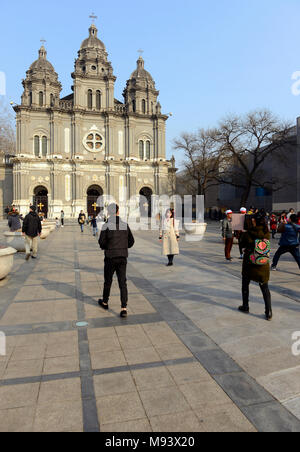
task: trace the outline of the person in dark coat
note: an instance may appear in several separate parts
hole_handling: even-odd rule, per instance
[[[8,217],[8,225],[10,229],[10,232],[20,232],[22,231],[22,227],[21,220],[22,218],[17,210],[12,210],[14,211],[9,212]]]
[[[31,248],[33,252],[31,257],[36,260],[38,248],[38,238],[42,231],[42,227],[40,219],[36,211],[36,207],[31,205],[29,214],[24,219],[22,231],[25,236],[26,254],[26,260],[28,261],[30,257],[31,253]]]
[[[230,262],[232,261],[231,254],[232,249],[234,240],[233,236],[232,221],[232,217],[233,211],[231,210],[227,210],[226,213],[226,218],[223,220],[222,225],[222,234],[225,245],[225,256],[226,260]]]
[[[116,272],[117,274],[121,297],[121,307],[122,305],[120,316],[123,318],[127,317],[128,292],[126,274],[128,253],[128,249],[133,247],[135,242],[131,231],[128,225],[119,218],[119,207],[115,204],[111,204],[108,208],[109,219],[103,227],[100,235],[99,242],[100,248],[105,251],[104,286],[103,295],[103,299],[99,299],[98,303],[104,310],[108,310],[110,293],[114,274]]]
[[[289,219],[287,224],[282,223],[278,228],[278,232],[282,234],[281,239],[279,244],[280,246],[275,255],[273,259],[272,268],[273,271],[276,271],[278,263],[282,255],[289,253],[293,256],[298,265],[300,270],[300,256],[299,247],[300,243],[299,239],[300,231],[300,227],[297,223],[297,216],[294,214],[292,214]]]
[[[86,216],[84,212],[82,211],[81,211],[78,218],[78,222],[80,226],[82,234],[84,231],[84,227],[86,220]]]
[[[249,313],[249,290],[250,282],[253,281],[259,283],[263,296],[265,304],[265,314],[267,320],[271,320],[273,315],[272,313],[271,296],[268,284],[270,277],[270,264],[261,265],[253,264],[250,259],[250,255],[254,252],[255,246],[255,242],[257,239],[262,240],[270,240],[270,233],[263,216],[257,213],[252,219],[252,227],[249,226],[247,232],[244,233],[241,240],[243,249],[245,250],[244,254],[242,274],[242,284],[243,306],[239,307],[239,310],[245,313]]]

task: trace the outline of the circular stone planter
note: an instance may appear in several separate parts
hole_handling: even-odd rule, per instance
[[[56,228],[56,223],[50,222],[46,222],[42,223],[42,228],[45,229],[50,229],[50,232],[53,232]]]
[[[197,241],[202,240],[206,231],[207,227],[207,223],[186,223],[185,222],[184,227],[186,234],[186,240],[189,241]]]
[[[44,240],[49,236],[51,231],[50,228],[44,227],[43,226],[42,231],[40,237],[40,239]]]
[[[13,262],[14,256],[17,252],[17,250],[11,247],[1,247],[0,245],[0,280],[1,280],[7,277],[7,276],[11,271],[13,267]]]
[[[4,234],[6,241],[7,245],[15,249],[19,252],[25,252],[26,248],[25,247],[25,238],[22,234],[22,232],[5,232]]]

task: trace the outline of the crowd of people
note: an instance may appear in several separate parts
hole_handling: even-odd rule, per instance
[[[222,222],[222,236],[225,243],[225,257],[227,261],[232,262],[231,252],[235,236],[239,241],[240,257],[243,261],[242,276],[242,289],[243,305],[238,309],[242,312],[249,313],[249,287],[251,281],[259,283],[264,298],[266,319],[271,320],[273,315],[272,311],[271,296],[268,284],[270,277],[270,270],[276,271],[278,263],[282,255],[289,253],[292,255],[300,270],[300,256],[299,247],[300,243],[299,239],[300,233],[300,214],[296,215],[294,209],[290,209],[288,213],[284,212],[278,216],[274,214],[268,215],[264,209],[259,210],[251,207],[249,211],[245,208],[240,208],[240,222],[238,217],[236,222],[241,225],[239,229],[235,229],[233,221],[233,210],[226,211],[226,217]],[[271,231],[274,239],[277,232],[281,234],[278,251],[275,254],[271,265],[270,266],[271,236]]]
[[[259,284],[265,304],[265,313],[267,321],[273,318],[271,295],[269,288],[270,270],[276,271],[280,258],[287,253],[291,254],[300,268],[299,238],[300,234],[300,213],[296,214],[294,208],[279,215],[266,213],[264,209],[259,210],[252,206],[248,211],[244,206],[237,215],[231,210],[227,210],[222,221],[222,235],[225,246],[225,260],[232,263],[231,255],[234,239],[238,240],[240,254],[240,258],[243,262],[242,269],[242,296],[243,304],[238,309],[244,313],[249,313],[249,289],[251,280]],[[106,310],[108,309],[111,286],[114,273],[116,273],[118,278],[121,296],[121,318],[127,317],[128,292],[127,287],[126,272],[128,253],[128,249],[134,245],[134,239],[130,227],[119,218],[119,208],[115,203],[107,208],[108,218],[94,215],[88,217],[82,210],[78,217],[78,223],[83,234],[85,225],[90,225],[94,236],[98,238],[98,220],[104,224],[100,232],[99,243],[100,247],[105,253],[104,277],[105,277],[103,296],[99,301],[99,306]],[[31,205],[29,213],[24,219],[13,205],[7,212],[8,224],[11,232],[22,232],[25,237],[26,251],[26,260],[37,258],[38,238],[41,234],[42,226],[40,215],[36,211],[36,207]],[[168,258],[167,267],[174,266],[174,257],[179,254],[179,221],[175,220],[175,210],[170,208],[158,219],[160,224],[159,238],[162,248],[162,254]],[[270,260],[271,242],[271,234],[274,239],[277,233],[281,235],[278,249],[273,258],[272,265]],[[64,227],[65,214],[62,209],[59,221],[57,218],[57,226]]]

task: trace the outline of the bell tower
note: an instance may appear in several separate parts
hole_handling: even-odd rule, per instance
[[[78,57],[75,62],[75,69],[72,75],[74,82],[74,108],[91,111],[101,111],[114,110],[114,85],[116,78],[113,74],[113,69],[111,64],[108,60],[108,55],[104,44],[98,37],[98,30],[94,23],[89,27],[89,37],[82,42],[81,47],[78,53]]]

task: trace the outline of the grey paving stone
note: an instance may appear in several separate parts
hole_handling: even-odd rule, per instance
[[[200,332],[197,334],[191,335],[185,336],[187,335],[181,335],[180,338],[185,345],[190,349],[192,353],[198,353],[204,350],[210,349],[214,350],[216,348],[216,344],[206,335]]]
[[[275,433],[300,432],[300,421],[278,402],[275,401],[273,402],[245,407],[241,407],[241,410],[245,415],[256,427],[259,432],[268,432]]]
[[[270,401],[274,401],[274,399],[270,393],[269,393],[253,379],[244,372],[239,373],[222,375],[216,375],[215,379],[218,383],[223,389],[237,405],[239,407],[252,405],[266,402]]]
[[[180,336],[183,335],[191,334],[195,333],[199,333],[199,327],[198,327],[190,320],[181,320],[177,321],[168,321],[168,324],[176,334]]]
[[[215,349],[205,350],[194,353],[194,354],[204,368],[212,375],[221,375],[234,372],[240,372],[241,370],[240,366],[229,357],[225,352],[218,348]]]

